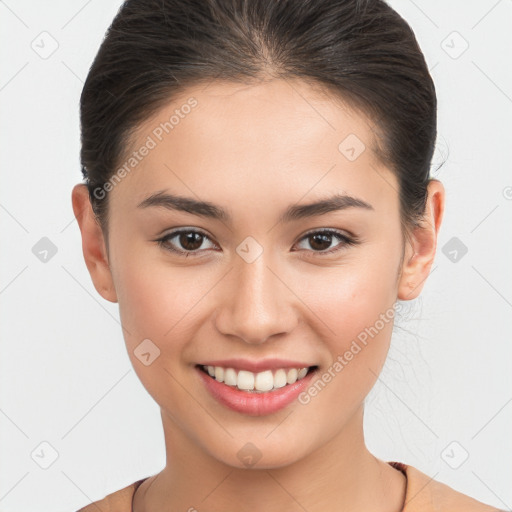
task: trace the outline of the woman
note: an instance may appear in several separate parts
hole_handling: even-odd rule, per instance
[[[366,448],[363,433],[364,401],[377,379],[389,349],[395,313],[401,303],[419,296],[434,260],[445,200],[443,184],[429,176],[436,137],[436,93],[423,56],[409,25],[382,0],[127,0],[115,18],[89,72],[81,98],[82,168],[86,183],[73,188],[73,207],[82,235],[84,257],[95,287],[105,300],[118,302],[126,345],[136,373],[161,410],[167,457],[166,468],[82,509],[150,512],[163,510],[262,511],[490,511],[495,509],[460,493],[405,464],[379,460]]]

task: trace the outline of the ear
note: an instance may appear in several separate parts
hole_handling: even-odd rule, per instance
[[[445,192],[443,184],[438,180],[432,179],[428,186],[428,194],[425,213],[420,226],[415,228],[411,234],[410,239],[406,244],[406,250],[398,290],[398,300],[412,300],[420,295],[435,257],[437,245],[437,238],[444,212],[445,200]]]
[[[111,272],[103,233],[94,213],[92,207],[87,186],[83,184],[77,184],[72,191],[72,204],[74,213],[80,228],[82,239],[82,248],[85,262],[95,287],[98,292],[102,297],[111,302],[118,302]]]

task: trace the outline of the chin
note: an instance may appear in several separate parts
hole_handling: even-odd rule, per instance
[[[307,455],[305,440],[296,438],[292,436],[287,436],[288,442],[283,438],[277,435],[273,440],[273,433],[267,438],[269,430],[265,429],[261,436],[238,436],[232,439],[227,443],[223,442],[210,451],[210,455],[220,462],[234,468],[245,469],[273,469],[286,467],[299,461]],[[301,449],[297,448],[300,445]]]

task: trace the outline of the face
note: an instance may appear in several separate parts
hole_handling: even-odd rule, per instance
[[[302,82],[275,81],[253,87],[219,82],[190,89],[139,127],[131,150],[150,147],[109,195],[109,264],[129,356],[141,382],[161,408],[166,428],[184,436],[206,455],[231,466],[244,467],[239,450],[250,442],[263,457],[265,468],[284,466],[305,457],[351,428],[384,363],[392,334],[393,305],[397,299],[404,248],[400,224],[398,186],[395,176],[378,161],[372,149],[375,140],[370,121],[333,98]],[[235,408],[216,398],[197,364],[235,359],[269,363],[274,358],[287,360],[276,365],[288,374],[289,366],[317,367],[303,378],[306,383],[285,405],[241,390],[248,399],[228,395]],[[182,209],[145,199],[160,192],[211,204],[194,210],[191,203],[181,202]],[[336,196],[340,198],[337,208],[303,208]]]

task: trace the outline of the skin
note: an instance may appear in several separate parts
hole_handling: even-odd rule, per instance
[[[82,235],[84,258],[96,289],[107,301],[118,302],[127,350],[136,373],[161,410],[167,454],[167,466],[139,487],[134,499],[134,511],[185,510],[274,512],[283,510],[316,512],[367,510],[393,512],[403,510],[406,476],[369,452],[363,436],[364,399],[372,389],[385,362],[391,340],[392,320],[306,405],[296,401],[277,413],[256,417],[231,411],[211,397],[193,368],[199,361],[237,357],[256,359],[278,357],[310,362],[324,373],[357,336],[393,306],[396,300],[412,300],[420,294],[435,257],[437,237],[443,215],[445,194],[441,181],[430,181],[424,223],[404,242],[400,225],[398,183],[393,173],[379,162],[372,148],[375,142],[371,121],[318,89],[301,81],[276,80],[257,85],[214,82],[207,87],[191,87],[139,127],[132,147],[140,147],[155,128],[193,95],[199,104],[110,192],[108,252],[104,234],[95,221],[85,185],[75,185],[72,194],[73,207]],[[136,208],[143,199],[161,190],[214,203],[230,211],[232,223],[159,208]],[[277,223],[278,216],[291,204],[305,204],[336,192],[350,194],[372,204],[373,210],[352,208],[287,223]],[[208,236],[194,246],[184,246],[176,236],[169,244],[180,250],[199,247],[200,256],[179,256],[153,241],[179,227],[199,229]],[[327,228],[358,236],[361,242],[351,247],[334,237],[322,246],[303,234]],[[367,146],[357,159],[351,162],[337,149],[341,141],[352,132]],[[248,264],[235,250],[250,235],[264,249],[259,258]],[[143,339],[151,339],[161,354],[147,367],[133,353]],[[262,453],[256,465],[247,468],[236,454],[249,441]],[[321,253],[337,246],[342,249],[329,255]]]

